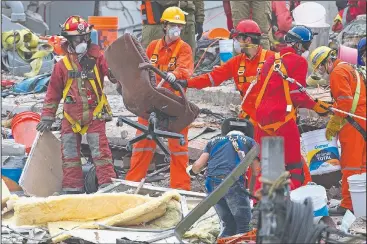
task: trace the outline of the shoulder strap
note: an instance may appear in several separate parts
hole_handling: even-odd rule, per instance
[[[155,66],[157,64],[158,58],[158,53],[161,46],[162,40],[161,38],[160,40],[158,40],[156,44],[152,55],[150,59],[150,62]]]
[[[358,102],[360,97],[361,87],[360,75],[359,72],[358,73],[356,69],[355,72],[357,80],[357,84],[353,100],[352,105],[352,109],[351,107],[350,113],[354,114],[356,110]]]
[[[180,40],[177,44],[173,52],[168,65],[168,69],[169,69],[174,66],[176,65],[177,55],[180,49],[184,42],[183,40]]]
[[[246,69],[245,65],[246,67],[245,59],[244,55],[241,55],[241,59],[238,71],[239,81],[240,84],[245,82],[245,78],[244,74]]]
[[[65,99],[69,91],[72,84],[73,80],[72,78],[68,78],[64,89],[63,92],[63,99]],[[68,56],[66,54],[62,60],[65,66],[68,71],[73,71],[73,69],[69,60]]]

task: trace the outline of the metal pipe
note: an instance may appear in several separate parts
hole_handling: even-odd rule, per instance
[[[26,20],[26,16],[24,12],[24,7],[22,2],[20,1],[3,1],[3,7],[5,4],[5,7],[11,8],[12,11],[11,16],[11,21],[14,22],[25,22]]]

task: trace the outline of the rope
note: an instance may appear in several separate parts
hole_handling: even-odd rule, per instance
[[[220,39],[217,39],[211,43],[205,50],[203,54],[201,56],[199,60],[194,69],[193,73],[195,73],[195,72],[199,66],[204,57],[208,50],[213,44],[217,43]]]

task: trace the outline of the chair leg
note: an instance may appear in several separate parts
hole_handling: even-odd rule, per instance
[[[184,136],[182,134],[170,132],[158,130],[156,130],[153,132],[157,135],[155,136],[168,138],[179,139],[184,138]]]
[[[122,116],[119,116],[118,120],[120,120],[132,127],[134,127],[134,128],[139,130],[143,132],[146,131],[148,131],[148,127],[140,124],[138,122],[134,121],[131,120]]]
[[[167,147],[166,145],[160,138],[156,137],[155,136],[154,140],[159,147],[161,148],[164,153],[166,157],[170,156],[170,152]]]
[[[146,133],[142,133],[144,134],[141,134],[137,136],[130,140],[129,139],[129,144],[131,145],[137,142],[147,138],[147,134]]]

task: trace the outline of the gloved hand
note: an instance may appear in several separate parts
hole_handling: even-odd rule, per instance
[[[339,131],[340,131],[344,124],[344,118],[343,118],[339,116],[336,115],[332,116],[327,125],[326,130],[326,131],[325,135],[327,140],[331,141],[333,137],[335,137]]]
[[[188,84],[187,85],[187,80],[176,80],[175,82],[171,83],[172,88],[175,90],[179,90],[178,85],[179,85],[183,88],[187,88]]]
[[[37,131],[41,132],[50,131],[51,127],[53,123],[53,120],[46,119],[42,119],[41,117],[41,121],[37,124],[36,129]]]
[[[192,179],[196,177],[198,174],[194,173],[192,169],[193,165],[189,165],[186,169],[187,174],[191,177],[189,178],[193,178]]]
[[[314,107],[313,106],[313,110],[321,116],[326,116],[329,112],[330,114],[330,110],[329,109],[333,106],[329,104],[320,100],[316,99],[315,101],[316,103]]]
[[[197,21],[195,28],[195,34],[199,34],[198,35],[196,39],[197,41],[202,37],[203,31],[203,23],[198,23]]]
[[[176,81],[176,76],[172,73],[168,72],[165,80],[172,84],[173,83]]]

